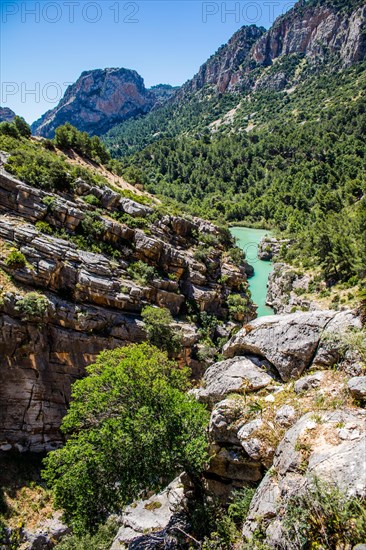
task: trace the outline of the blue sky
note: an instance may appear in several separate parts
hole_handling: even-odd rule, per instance
[[[136,70],[144,79],[147,87],[160,83],[180,85],[193,76],[205,61],[243,25],[254,23],[268,28],[275,18],[291,8],[295,1],[288,0],[264,0],[233,2],[189,0],[165,1],[145,0],[141,1],[115,0],[41,0],[35,1],[1,0],[0,67],[1,94],[0,105],[9,107],[22,116],[30,123],[57,104],[68,84],[74,82],[84,70],[111,67],[123,67]]]

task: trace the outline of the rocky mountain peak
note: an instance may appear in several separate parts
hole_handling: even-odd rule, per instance
[[[298,2],[290,12],[277,19],[271,29],[261,37],[253,47],[250,58],[260,65],[271,65],[275,59],[284,55],[302,54],[314,61],[324,61],[327,56],[337,57],[344,68],[364,58],[366,51],[366,45],[365,38],[362,32],[365,23],[366,5],[358,6],[356,2],[353,11],[351,4],[346,11],[339,6],[337,2]]]
[[[299,61],[305,57],[310,64],[330,64],[340,68],[346,68],[364,59],[366,52],[365,26],[366,6],[362,1],[345,2],[334,0],[301,0],[290,11],[277,19],[268,31],[255,25],[243,27],[236,32],[226,45],[221,46],[217,52],[202,65],[198,73],[184,85],[176,98],[186,97],[207,87],[219,93],[241,90],[249,90],[261,87],[277,90],[282,89],[291,83],[291,76],[282,65],[282,61],[286,62],[286,58],[298,56]],[[273,70],[268,73],[268,68],[279,63]]]
[[[114,125],[134,116],[147,113],[155,103],[155,96],[146,89],[142,77],[135,71],[123,68],[108,68],[87,71],[83,72],[75,83],[69,86],[57,107],[49,111],[31,126],[35,135],[51,138],[59,125],[69,122],[82,131],[86,131],[91,134],[101,134],[107,131]]]
[[[214,87],[218,93],[222,93],[233,88],[237,81],[237,74],[240,69],[242,64],[247,57],[253,46],[265,32],[265,28],[253,25],[241,27],[232,37],[227,44],[221,46],[216,53],[209,58],[208,61],[201,66],[198,73],[182,87],[182,89],[178,96],[196,92],[208,85]]]
[[[1,107],[0,105],[0,122],[11,122],[14,118],[16,115],[10,108],[6,107]]]

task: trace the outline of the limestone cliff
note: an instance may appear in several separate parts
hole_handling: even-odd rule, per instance
[[[343,8],[332,2],[306,2],[300,1],[286,14],[278,18],[267,32],[263,29],[255,26],[243,27],[205,63],[201,67],[197,75],[185,84],[177,94],[176,98],[186,97],[193,93],[213,90],[219,93],[238,91],[249,91],[261,88],[279,90],[287,87],[298,78],[304,65],[300,65],[302,60],[307,60],[310,67],[317,64],[331,65],[340,68],[348,67],[364,59],[366,52],[366,40],[364,31],[366,14],[366,7],[362,2],[344,3]],[[299,67],[297,71],[290,69],[291,59],[294,61],[293,65]]]
[[[64,96],[56,107],[46,113],[32,125],[32,130],[35,135],[52,138],[57,127],[68,121],[82,131],[99,135],[106,132],[114,125],[134,116],[147,113],[156,101],[156,96],[145,88],[143,80],[136,71],[120,68],[110,68],[87,71],[83,72],[77,81],[68,87]]]
[[[147,339],[140,313],[147,304],[168,308],[177,321],[176,329],[182,333],[184,348],[180,360],[198,369],[197,357],[199,340],[196,326],[182,322],[189,301],[194,310],[216,315],[217,319],[228,319],[227,297],[231,291],[246,295],[246,278],[244,266],[240,268],[231,264],[223,243],[226,237],[215,226],[198,219],[187,219],[158,212],[153,202],[146,206],[105,185],[97,187],[80,180],[75,185],[74,194],[49,193],[21,182],[0,168],[0,257],[1,279],[0,326],[1,369],[0,412],[0,448],[39,451],[51,449],[61,443],[59,425],[69,403],[71,382],[83,375],[85,366],[93,361],[100,351]],[[96,224],[95,241],[100,243],[103,252],[84,251],[71,239],[92,219]],[[204,263],[195,259],[195,253],[207,238],[215,241],[216,247],[209,250]],[[29,308],[21,306],[33,290],[38,293],[32,298],[39,299],[40,307]],[[85,199],[93,196],[99,205],[98,212]],[[148,279],[137,273],[141,267],[150,269]],[[248,309],[248,319],[254,316],[253,310]],[[121,215],[125,222],[117,221]]]

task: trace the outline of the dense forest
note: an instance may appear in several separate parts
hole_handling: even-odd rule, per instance
[[[297,85],[284,91],[276,92],[266,89],[250,95],[207,95],[179,105],[170,104],[139,121],[131,121],[115,129],[105,140],[114,155],[122,161],[124,176],[130,181],[143,183],[147,190],[186,205],[191,213],[207,218],[232,223],[243,221],[276,228],[296,240],[296,245],[288,253],[288,260],[300,256],[305,267],[321,265],[325,278],[330,282],[362,279],[365,275],[366,257],[365,139],[366,133],[366,64],[359,64],[341,73],[314,69]],[[282,61],[283,67],[290,75],[306,65],[297,55]],[[159,127],[165,130],[159,134],[155,133]],[[170,120],[163,125],[164,118]]]

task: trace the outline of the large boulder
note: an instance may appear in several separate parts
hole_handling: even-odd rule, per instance
[[[359,400],[366,399],[366,376],[362,376],[358,377],[354,377],[348,381],[348,388],[351,393],[353,397]]]
[[[120,520],[121,526],[117,534],[110,550],[121,550],[127,547],[133,541],[146,534],[163,530],[167,527],[178,510],[182,503],[184,496],[184,489],[179,477],[162,492],[147,499],[136,502],[126,508]]]
[[[229,358],[238,355],[253,354],[266,359],[276,368],[282,380],[286,382],[301,375],[305,369],[309,367],[320,352],[318,348],[325,333],[331,328],[332,332],[343,331],[350,327],[359,324],[353,312],[316,311],[312,312],[258,318],[244,326],[224,347],[223,354]],[[340,344],[334,341],[333,346],[338,348]],[[326,364],[327,360],[323,358],[321,363]],[[328,363],[334,364],[334,360],[329,359]]]
[[[217,403],[226,397],[229,393],[236,392],[243,393],[257,391],[266,387],[273,382],[273,378],[268,372],[268,366],[265,361],[259,362],[253,358],[247,357],[234,357],[214,364],[207,369],[202,380],[202,387],[196,389],[192,391],[198,400],[208,403]]]
[[[282,523],[289,499],[312,486],[315,478],[336,485],[346,494],[362,498],[366,497],[366,464],[365,459],[366,437],[366,411],[351,409],[347,410],[305,414],[287,433],[278,447],[274,458],[273,469],[268,472],[258,488],[252,501],[247,519],[244,525],[243,534],[249,541],[260,525],[267,538],[267,542],[271,548],[277,548],[275,540],[281,540]]]

